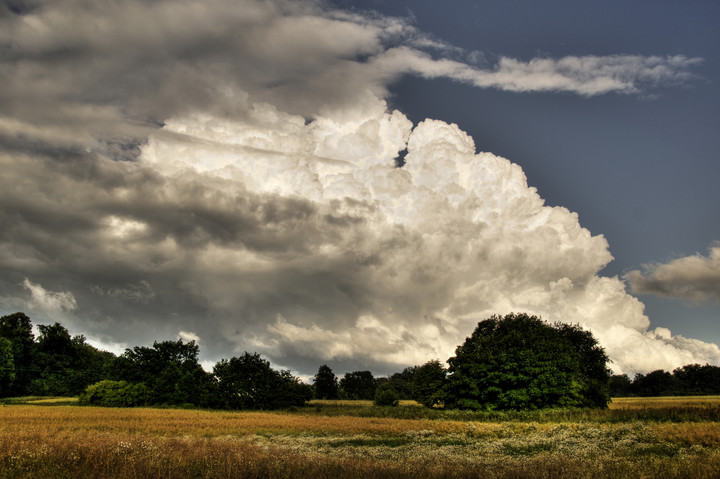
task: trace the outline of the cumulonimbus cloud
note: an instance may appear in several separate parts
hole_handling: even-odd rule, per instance
[[[644,271],[634,270],[627,273],[625,277],[634,293],[641,294],[655,294],[672,298],[678,298],[693,301],[720,300],[720,245],[716,244],[709,248],[709,254],[705,256],[699,254],[675,259],[663,264],[654,264],[646,266]]]

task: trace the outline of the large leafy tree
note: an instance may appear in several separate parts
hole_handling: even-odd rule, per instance
[[[320,399],[336,399],[338,396],[338,391],[339,387],[337,378],[330,367],[326,365],[321,365],[317,373],[314,377],[314,382],[313,386],[316,397]]]
[[[312,397],[312,391],[310,387],[291,375],[289,371],[277,371],[271,368],[270,363],[256,353],[252,354],[245,352],[242,356],[223,359],[216,364],[213,371],[218,383],[220,407],[230,409],[276,409],[294,406],[301,406]]]
[[[151,392],[150,403],[163,404],[190,404],[198,406],[211,406],[214,399],[214,381],[211,375],[203,370],[198,361],[199,346],[193,341],[187,342],[179,341],[154,342],[153,347],[136,347],[126,350],[124,354],[117,358],[113,366],[113,379],[133,383],[141,383],[148,387]]]
[[[610,372],[607,368],[608,357],[591,334],[577,326],[549,325],[537,317],[524,314],[509,314],[504,317],[494,316],[479,323],[471,336],[456,349],[456,355],[449,359],[449,375],[444,390],[445,407],[476,409],[534,409],[546,407],[606,407],[609,400],[608,383]]]
[[[375,395],[376,383],[375,379],[370,371],[356,371],[354,372],[346,373],[344,377],[340,380],[340,386],[341,388],[349,399],[367,399],[372,400]]]
[[[33,369],[38,376],[28,386],[27,392],[34,395],[49,395],[72,396],[80,394],[87,386],[103,379],[107,373],[108,364],[115,358],[112,353],[101,351],[86,343],[85,337],[81,335],[72,337],[66,328],[57,322],[51,325],[39,325],[40,335],[35,346],[35,351],[32,362]]]

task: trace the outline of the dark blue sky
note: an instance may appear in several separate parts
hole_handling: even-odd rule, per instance
[[[518,93],[472,87],[445,79],[431,80],[407,76],[392,87],[394,105],[416,123],[428,117],[456,123],[474,138],[478,151],[488,151],[507,158],[523,167],[531,186],[535,186],[549,205],[560,205],[578,213],[582,226],[607,238],[614,259],[602,273],[616,276],[650,263],[663,263],[678,257],[707,253],[707,248],[720,237],[720,191],[717,186],[720,175],[720,118],[720,28],[720,4],[713,2],[640,1],[636,2],[482,2],[468,1],[396,0],[387,2],[337,2],[345,7],[372,8],[386,14],[413,18],[416,28],[462,49],[482,52],[491,65],[499,55],[526,61],[536,57],[631,54],[653,56],[682,55],[704,59],[693,71],[697,76],[689,86],[658,88],[646,95],[607,94],[588,98],[569,93]],[[720,309],[717,303],[694,304],[678,299],[665,299],[646,294],[640,296],[654,325],[665,326],[682,335],[720,343]]]

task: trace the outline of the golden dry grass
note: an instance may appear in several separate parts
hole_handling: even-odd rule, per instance
[[[68,406],[0,405],[0,478],[112,477],[233,478],[398,477],[427,478],[472,477],[523,478],[617,477],[720,478],[720,423],[707,421],[661,422],[632,420],[623,422],[598,421],[592,414],[581,420],[558,422],[512,421],[499,422],[335,416],[324,416],[313,407],[295,412],[224,412],[159,409],[118,409]],[[635,400],[627,401],[627,407],[661,408],[665,402]],[[673,406],[688,404],[673,400]],[[347,403],[348,408],[357,407],[357,403]],[[612,407],[623,406],[619,400]]]

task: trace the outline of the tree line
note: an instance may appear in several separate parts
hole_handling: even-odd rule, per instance
[[[256,352],[218,361],[210,372],[203,370],[198,361],[199,346],[194,342],[166,341],[126,349],[120,356],[93,348],[82,335],[72,337],[60,323],[38,326],[39,336],[35,337],[30,319],[23,312],[0,317],[0,397],[19,396],[77,396],[83,404],[120,407],[159,405],[221,409],[274,409],[301,406],[311,399],[367,399],[384,406],[397,405],[400,399],[413,399],[425,406],[481,410],[504,409],[535,409],[547,407],[606,407],[612,395],[654,395],[686,390],[688,395],[717,393],[719,367],[690,365],[670,373],[658,371],[630,380],[625,376],[611,376],[607,356],[591,333],[578,326],[559,323],[551,325],[534,316],[512,313],[503,317],[495,316],[480,322],[474,331],[447,361],[447,368],[437,358],[386,377],[375,378],[370,371],[352,371],[338,379],[328,365],[321,365],[310,386],[286,370],[276,370]]]
[[[708,364],[703,365],[697,364],[689,364],[669,372],[661,369],[645,374],[636,374],[632,380],[625,374],[612,376],[610,380],[611,393],[613,397],[629,397],[633,396],[642,397],[665,396],[714,395],[720,394],[720,367]]]

